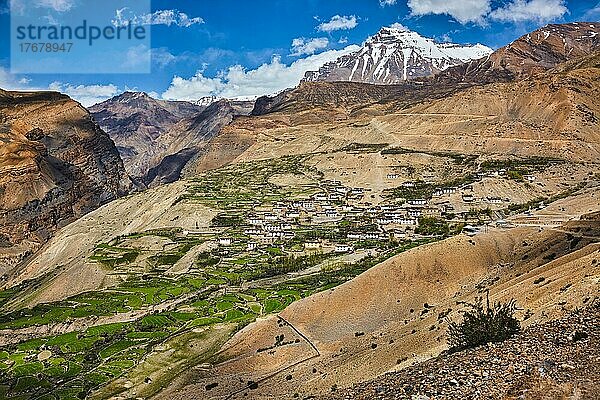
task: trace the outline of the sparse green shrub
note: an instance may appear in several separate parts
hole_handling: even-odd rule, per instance
[[[477,298],[474,303],[467,303],[468,310],[463,312],[463,321],[459,323],[450,321],[447,334],[449,347],[451,351],[457,351],[478,346],[486,343],[503,341],[520,331],[520,322],[513,316],[516,309],[516,304],[515,300],[511,300],[506,303],[495,303],[491,308],[488,296],[484,307],[482,297]]]
[[[211,222],[211,226],[216,227],[234,227],[242,225],[244,221],[242,216],[238,215],[218,214],[213,218]]]
[[[513,180],[522,181],[524,180],[523,175],[523,171],[517,170],[509,170],[508,173],[509,178]]]
[[[419,217],[419,224],[415,231],[415,233],[423,235],[437,236],[441,236],[449,234],[450,230],[449,224],[444,220],[440,218],[432,217]]]

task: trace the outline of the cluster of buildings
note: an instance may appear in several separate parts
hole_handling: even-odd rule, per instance
[[[266,208],[259,208],[246,216],[242,227],[244,236],[250,238],[246,243],[247,250],[251,251],[280,242],[292,241],[299,230],[306,231],[312,228],[317,229],[324,227],[343,232],[344,237],[338,236],[338,244],[327,240],[308,240],[301,244],[306,251],[326,249],[340,253],[354,252],[356,242],[371,241],[387,242],[392,239],[401,240],[411,240],[421,238],[415,231],[419,225],[420,218],[427,217],[444,218],[448,219],[466,216],[465,206],[460,213],[455,210],[456,196],[466,205],[502,205],[511,201],[507,198],[494,197],[476,198],[472,184],[466,184],[455,187],[445,187],[437,189],[430,198],[418,199],[410,199],[402,203],[394,200],[386,204],[375,205],[368,202],[366,196],[369,189],[345,187],[337,180],[325,180],[320,185],[320,191],[305,199],[279,201]],[[231,246],[236,239],[224,237],[218,242],[223,246]],[[418,182],[406,182],[401,185],[406,188],[417,188]],[[500,170],[491,173],[501,175],[507,173]],[[455,197],[452,202],[450,196]]]
[[[308,240],[301,244],[306,251],[326,249],[339,253],[354,252],[356,242],[367,241],[387,242],[393,238],[398,240],[411,239],[418,224],[418,219],[423,216],[440,216],[439,208],[427,206],[427,201],[417,202],[410,207],[404,204],[373,205],[365,200],[366,189],[345,187],[339,181],[328,180],[321,183],[320,191],[305,199],[276,202],[266,208],[259,208],[246,216],[241,232],[250,239],[246,242],[247,250],[252,251],[264,246],[294,239],[298,230],[306,231],[311,229],[328,228],[338,231],[341,229],[341,222],[345,220],[344,235],[336,244],[328,240]],[[223,246],[231,246],[237,240],[231,237],[221,237],[218,243]]]

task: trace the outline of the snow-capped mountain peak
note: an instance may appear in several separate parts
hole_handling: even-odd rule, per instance
[[[480,44],[474,45],[462,45],[450,43],[439,43],[432,39],[424,37],[417,33],[400,26],[383,27],[379,32],[367,39],[360,50],[342,57],[332,62],[326,64],[317,71],[306,72],[304,81],[351,81],[381,84],[392,84],[420,77],[433,75],[450,67],[487,56],[492,53],[492,49]]]

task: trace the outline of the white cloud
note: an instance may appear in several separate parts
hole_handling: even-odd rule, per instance
[[[391,28],[396,29],[402,31],[410,31],[410,29],[403,25],[397,22],[390,25]]]
[[[195,100],[208,96],[214,96],[230,98],[243,97],[254,97],[276,93],[287,88],[295,87],[304,76],[306,71],[316,70],[326,63],[334,60],[341,56],[358,50],[360,46],[352,45],[340,50],[330,50],[298,60],[289,65],[282,63],[280,56],[274,56],[271,61],[253,70],[247,70],[239,65],[234,65],[214,78],[205,77],[202,71],[198,71],[194,76],[188,79],[176,76],[172,80],[170,87],[162,94],[162,98],[176,100]]]
[[[141,67],[148,66],[151,59],[151,51],[144,43],[139,45],[130,47],[127,50],[122,66],[127,69],[135,69]]]
[[[379,0],[380,7],[381,5],[382,7],[394,5],[397,3],[397,0]]]
[[[356,15],[346,16],[335,15],[328,22],[324,22],[318,25],[317,30],[324,32],[330,32],[338,30],[347,30],[355,28],[358,24]]]
[[[142,15],[135,15],[127,8],[117,9],[115,18],[112,22],[114,26],[126,26],[130,23],[137,25],[165,25],[169,26],[174,25],[181,27],[189,27],[196,24],[203,24],[204,20],[200,17],[195,17],[191,18],[186,14],[175,9],[169,10],[159,10],[154,12],[154,13]]]
[[[484,18],[491,10],[490,0],[463,0],[459,1],[437,0],[408,0],[407,4],[413,16],[421,16],[431,14],[445,14],[451,16],[462,24],[472,22],[482,24],[484,23]]]
[[[37,0],[35,4],[39,7],[51,8],[58,12],[65,12],[70,10],[74,5],[74,0]]]
[[[506,4],[502,7],[491,12],[489,16],[491,19],[503,22],[514,22],[535,21],[541,23],[547,22],[562,17],[568,10],[565,4],[564,0],[514,0],[510,3]]]
[[[22,15],[25,13],[26,7],[24,0],[9,0],[7,6],[6,13],[10,13],[15,14]]]
[[[68,95],[72,98],[80,102],[82,105],[87,107],[115,96],[120,92],[117,86],[112,84],[104,85],[81,85],[75,86],[71,84],[56,81],[50,84],[47,88],[31,86],[31,80],[26,77],[19,77],[12,74],[5,68],[0,67],[0,89],[19,91],[42,91],[46,90],[57,91]]]
[[[324,37],[319,38],[311,38],[313,39],[299,38],[293,39],[292,44],[292,56],[309,55],[313,54],[319,50],[327,48],[329,44],[329,40]]]
[[[173,55],[165,46],[160,48],[153,48],[151,56],[152,58],[152,62],[161,68],[163,68],[182,59],[184,57],[180,57]]]
[[[113,97],[119,93],[119,89],[114,84],[102,85],[80,85],[76,86],[59,82],[52,82],[48,88],[49,90],[58,91],[67,95],[81,103],[83,106],[88,107]]]
[[[48,25],[58,26],[60,24],[57,19],[53,16],[49,14],[47,15],[42,17],[42,19],[46,20]]]
[[[439,39],[438,40],[444,43],[451,43],[453,41],[451,36],[447,33],[446,33],[437,38]]]
[[[6,68],[0,67],[0,88],[7,90],[25,90],[30,88],[28,86],[31,80],[25,77],[20,78],[10,73]]]

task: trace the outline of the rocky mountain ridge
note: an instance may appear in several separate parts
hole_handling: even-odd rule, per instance
[[[93,106],[89,109],[94,118],[115,142],[129,174],[138,178],[143,177],[149,168],[147,160],[161,151],[161,135],[183,119],[196,115],[202,112],[207,107],[185,102],[157,100],[142,92],[126,92],[120,95]]]
[[[187,162],[196,155],[198,147],[217,134],[221,128],[231,122],[234,116],[249,114],[254,104],[250,102],[212,98],[206,98],[196,102],[157,100],[143,92],[126,92],[120,95],[90,107],[92,115],[115,142],[123,159],[127,172],[146,185],[157,184],[161,182],[171,182],[179,178],[181,171]]]
[[[0,263],[10,263],[12,256],[18,260],[38,247],[57,229],[103,204],[131,191],[134,187],[127,175],[114,143],[99,127],[84,107],[64,95],[52,92],[3,92],[0,97],[0,172],[0,236],[6,252]]]
[[[523,36],[509,44],[497,50],[487,58],[473,61],[449,69],[437,75],[433,80],[436,84],[482,84],[523,79],[550,69],[562,63],[592,54],[600,49],[600,23],[575,22],[567,24],[551,24]]]

